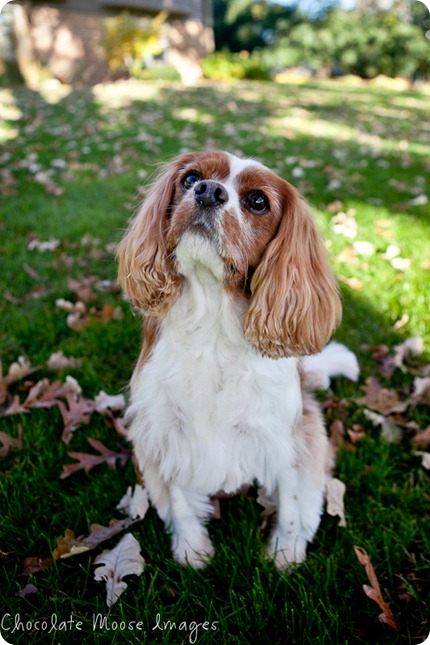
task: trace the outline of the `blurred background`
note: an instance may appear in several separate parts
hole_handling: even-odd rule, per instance
[[[214,80],[243,79],[263,80],[280,79],[285,75],[329,77],[352,75],[368,80],[383,77],[404,79],[411,84],[428,80],[430,75],[430,13],[426,6],[417,0],[270,0],[54,0],[50,2],[25,0],[8,3],[0,13],[0,76],[3,85],[19,78],[30,86],[48,78],[79,86],[126,78],[176,80],[191,84],[204,77]]]

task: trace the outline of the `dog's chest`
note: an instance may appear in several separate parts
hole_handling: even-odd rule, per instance
[[[181,301],[163,322],[159,338],[151,358],[143,368],[137,380],[131,407],[136,415],[133,432],[134,441],[144,442],[141,449],[158,461],[165,477],[178,479],[182,485],[204,489],[209,493],[221,489],[232,491],[255,478],[267,481],[267,469],[276,470],[277,453],[289,438],[301,405],[296,363],[294,359],[274,360],[260,357],[249,345],[241,332],[241,315],[235,302],[223,294],[196,297],[194,292],[192,302]],[[138,416],[140,431],[136,430]]]

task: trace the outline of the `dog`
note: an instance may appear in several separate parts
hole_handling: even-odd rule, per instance
[[[244,485],[257,482],[277,501],[277,521],[268,543],[268,555],[281,570],[305,561],[306,550],[320,523],[326,477],[333,461],[320,409],[312,393],[307,389],[302,357],[321,353],[342,316],[337,283],[328,262],[326,251],[309,207],[296,189],[261,163],[220,151],[183,154],[163,167],[118,247],[119,281],[127,297],[143,315],[143,345],[131,380],[130,401],[126,415],[135,458],[153,505],[171,533],[174,560],[199,569],[209,562],[215,552],[206,526],[213,510],[210,497],[218,491],[233,493]],[[320,374],[333,375],[323,353],[319,361]]]

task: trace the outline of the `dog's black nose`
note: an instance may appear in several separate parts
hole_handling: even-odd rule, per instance
[[[196,202],[200,205],[206,208],[217,207],[224,205],[228,200],[228,194],[225,188],[220,183],[210,180],[203,181],[200,181],[194,185],[194,194]]]

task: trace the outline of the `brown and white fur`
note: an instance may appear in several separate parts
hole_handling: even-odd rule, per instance
[[[118,248],[119,279],[126,295],[143,314],[143,347],[132,378],[130,403],[127,414],[135,456],[152,502],[171,533],[174,558],[181,563],[201,568],[214,552],[206,525],[212,511],[210,496],[221,490],[230,493],[255,480],[277,499],[277,521],[267,551],[281,569],[305,560],[306,548],[319,526],[329,452],[322,416],[313,397],[303,391],[300,357],[321,352],[342,315],[336,282],[327,260],[325,249],[308,206],[295,188],[258,162],[221,152],[183,154],[164,167]]]

